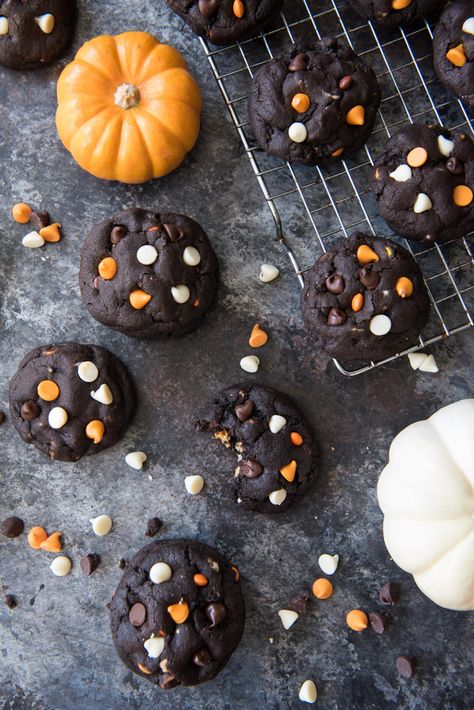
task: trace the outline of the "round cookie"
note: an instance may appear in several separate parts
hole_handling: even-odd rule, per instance
[[[452,92],[469,106],[474,106],[474,6],[472,0],[457,0],[448,4],[442,13],[435,29],[433,43],[433,58],[435,71],[441,82]]]
[[[166,689],[180,685],[189,686],[196,685],[214,678],[227,663],[240,641],[244,629],[245,609],[241,591],[239,570],[214,549],[197,541],[187,540],[165,540],[154,542],[138,551],[129,562],[110,603],[110,615],[112,635],[116,650],[120,658],[133,672]]]
[[[35,348],[24,357],[10,383],[9,395],[11,419],[16,429],[24,441],[35,446],[53,460],[76,461],[83,456],[97,453],[113,445],[122,437],[132,415],[135,401],[133,384],[125,367],[112,353],[98,346],[67,342]]]
[[[451,132],[438,125],[411,124],[390,138],[383,154],[376,164],[371,181],[371,187],[377,201],[380,213],[395,232],[410,239],[426,242],[445,242],[463,237],[474,229],[474,143],[465,132]]]
[[[319,451],[305,420],[291,399],[287,395],[261,385],[235,385],[224,390],[196,423],[197,430],[210,432],[228,448],[232,448],[238,453],[238,463],[233,479],[233,484],[236,500],[241,508],[264,513],[281,513],[304,495],[313,482],[316,472]]]
[[[133,208],[95,226],[86,238],[81,252],[80,285],[83,302],[93,317],[102,323],[130,336],[141,338],[154,338],[184,335],[197,328],[212,305],[218,287],[218,269],[217,258],[203,229],[193,220],[183,215],[168,213],[161,214]]]
[[[182,17],[197,35],[204,36],[215,45],[224,45],[254,35],[273,16],[280,10],[283,4],[283,0],[165,0],[172,10]]]
[[[352,4],[355,10],[362,16],[377,23],[382,26],[387,28],[396,27],[403,24],[409,24],[419,19],[423,16],[439,8],[445,0],[353,0]]]
[[[343,361],[378,361],[391,356],[415,344],[418,336],[428,319],[430,310],[430,302],[420,269],[412,256],[401,246],[391,241],[357,232],[336,245],[332,250],[321,256],[305,275],[305,286],[302,297],[302,311],[306,325],[313,338],[316,348],[322,348],[331,356]]]
[[[51,63],[65,52],[72,40],[75,28],[76,0],[6,0],[0,0],[0,64],[14,69],[32,69],[44,66]]]
[[[272,60],[257,70],[250,88],[248,107],[249,119],[258,143],[267,152],[290,162],[311,165],[327,160],[336,160],[361,148],[367,140],[372,130],[381,98],[380,90],[375,73],[344,41],[333,39],[325,39],[315,43],[312,47],[306,50],[295,48],[286,56]]]

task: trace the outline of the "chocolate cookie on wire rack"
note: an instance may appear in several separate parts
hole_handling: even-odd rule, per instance
[[[357,12],[364,17],[375,22],[384,27],[397,27],[403,24],[409,24],[419,19],[424,15],[437,9],[443,5],[444,0],[353,0],[352,4]]]

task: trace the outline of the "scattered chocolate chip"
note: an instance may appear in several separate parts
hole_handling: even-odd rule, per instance
[[[22,419],[26,421],[32,421],[37,418],[40,413],[40,408],[37,403],[32,400],[28,400],[22,404],[20,412]]]
[[[125,567],[127,566],[127,560],[126,560],[123,558],[122,557],[119,561],[118,565],[121,570],[126,568]]]
[[[82,572],[85,576],[89,576],[93,574],[93,573],[97,568],[100,562],[100,556],[96,554],[87,554],[80,559],[80,565]]]
[[[129,620],[132,625],[138,627],[142,626],[145,622],[147,617],[147,610],[143,603],[135,603],[131,608],[129,612]]]
[[[110,240],[113,245],[116,245],[127,235],[128,231],[126,227],[122,225],[119,225],[112,228],[110,236]]]
[[[3,535],[9,538],[15,538],[22,534],[24,530],[24,524],[23,520],[15,516],[10,516],[2,522],[0,530]]]
[[[328,326],[339,326],[343,324],[347,319],[347,315],[342,309],[333,307],[329,311],[327,319]]]
[[[412,677],[414,670],[414,661],[416,660],[407,656],[399,656],[396,660],[396,667],[399,674],[404,677],[408,679]]]
[[[376,612],[371,612],[373,613],[369,613],[369,621],[372,628],[377,634],[383,634],[387,627],[389,620],[388,614],[384,612],[380,613]]]
[[[147,527],[145,532],[145,536],[150,537],[154,537],[159,531],[162,527],[163,523],[158,517],[152,517],[147,522]]]
[[[302,71],[306,69],[307,61],[307,54],[301,53],[295,56],[290,62],[287,69],[291,72]]]
[[[449,157],[446,163],[446,167],[449,172],[455,175],[463,174],[464,170],[464,166],[462,162],[457,157],[451,156],[453,157]]]
[[[380,280],[380,276],[378,272],[368,269],[364,267],[359,273],[359,279],[363,286],[370,290],[374,289],[378,284]]]
[[[293,611],[303,616],[308,610],[310,606],[310,594],[307,592],[301,592],[300,594],[292,598],[288,603],[286,608]]]
[[[342,77],[338,85],[341,90],[345,90],[349,89],[352,85],[353,81],[353,79],[351,75],[347,75],[343,77]]]
[[[251,479],[259,477],[263,471],[263,466],[258,462],[246,459],[241,461],[239,469],[240,474],[247,478]]]
[[[389,605],[394,605],[398,601],[399,597],[399,591],[397,586],[392,582],[387,582],[382,587],[379,592],[379,599],[382,604]]]
[[[227,610],[223,603],[218,602],[214,602],[207,605],[206,610],[206,614],[208,618],[211,622],[211,628],[216,626],[220,624],[225,618],[227,614]]]
[[[198,4],[198,8],[201,14],[207,19],[211,19],[217,11],[219,4],[219,0],[199,0]]]
[[[33,211],[30,216],[30,223],[34,230],[39,231],[44,228],[51,224],[51,219],[49,213],[46,211]]]
[[[6,420],[6,416],[4,412],[0,410],[0,425],[4,424]]]
[[[205,646],[193,655],[193,661],[196,666],[204,667],[210,664],[212,660],[212,657],[209,650]]]
[[[4,598],[5,602],[5,604],[9,609],[13,609],[17,607],[17,603],[16,599],[13,595],[9,594],[6,594]]]
[[[234,410],[237,417],[241,422],[246,422],[252,414],[254,410],[254,404],[252,400],[248,399],[245,403],[236,405]]]
[[[343,294],[345,287],[345,282],[343,277],[338,274],[334,273],[329,276],[326,280],[325,284],[328,291],[333,294],[338,295]]]
[[[181,229],[177,225],[173,224],[163,224],[163,228],[171,242],[177,241],[181,238],[182,234]]]

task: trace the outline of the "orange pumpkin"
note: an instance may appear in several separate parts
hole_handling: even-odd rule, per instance
[[[99,36],[85,43],[59,77],[57,89],[58,101],[56,124],[62,142],[82,168],[99,178],[130,183],[140,183],[165,175],[178,167],[197,140],[200,126],[201,96],[196,82],[188,71],[183,56],[173,47],[163,44],[147,32],[127,32],[116,36]]]

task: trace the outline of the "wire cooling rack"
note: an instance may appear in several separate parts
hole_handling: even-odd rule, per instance
[[[253,39],[222,47],[216,47],[201,39],[202,45],[260,187],[274,219],[277,238],[285,249],[301,286],[304,271],[339,239],[358,230],[389,236],[403,242],[421,267],[433,306],[431,318],[417,345],[387,359],[356,367],[334,361],[341,373],[350,376],[357,375],[474,326],[474,246],[472,236],[443,245],[424,245],[395,238],[384,221],[378,214],[375,202],[368,188],[369,176],[375,159],[382,151],[388,137],[406,124],[413,122],[438,122],[448,128],[473,132],[473,124],[464,105],[445,91],[434,74],[432,62],[433,23],[426,19],[406,29],[386,31],[364,21],[351,10],[349,2],[329,0],[286,0],[283,10],[268,29]],[[326,36],[344,37],[348,44],[374,68],[382,91],[382,101],[373,133],[365,147],[352,159],[343,160],[328,168],[311,168],[287,163],[266,154],[257,146],[247,118],[247,95],[250,80],[257,69],[292,44],[320,38]]]

